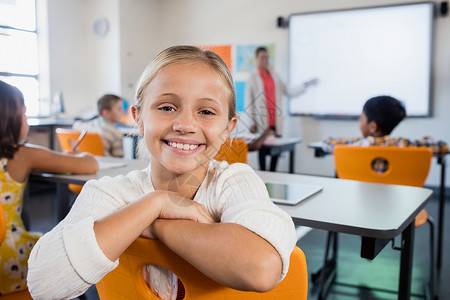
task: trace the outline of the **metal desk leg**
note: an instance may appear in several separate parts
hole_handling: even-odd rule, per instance
[[[266,170],[265,157],[265,153],[263,151],[259,150],[258,152],[259,160],[260,170],[264,171]]]
[[[49,143],[49,145],[50,149],[55,150],[54,140],[55,134],[55,130],[54,126],[49,126],[49,140],[50,138]]]
[[[338,240],[338,232],[328,232],[327,242],[326,245],[323,264],[321,268],[316,272],[311,274],[311,280],[314,286],[318,286],[318,299],[322,300],[326,299],[329,291],[336,278],[337,272],[337,262]],[[332,251],[330,259],[329,257],[330,251]]]
[[[60,183],[56,183],[56,198],[55,209],[56,223],[59,223],[67,214],[70,208],[69,199],[69,192],[67,184]]]
[[[294,172],[295,155],[295,151],[293,150],[291,150],[290,153],[289,171],[289,173],[293,174]]]
[[[270,165],[270,171],[275,172],[276,170],[277,163],[280,155],[278,154],[271,156]]]
[[[414,238],[415,228],[414,219],[409,226],[403,231],[402,236],[402,245],[400,265],[400,274],[399,283],[398,300],[409,300],[411,292],[411,286],[413,255]]]
[[[439,278],[442,262],[442,249],[443,245],[442,244],[444,223],[445,199],[445,178],[446,162],[445,157],[440,157],[442,158],[438,158],[438,163],[441,164],[441,170],[440,187],[439,204],[439,208],[438,231],[438,238],[437,259],[437,273]]]

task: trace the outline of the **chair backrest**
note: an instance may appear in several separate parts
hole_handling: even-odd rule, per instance
[[[242,163],[247,163],[247,157],[248,149],[247,145],[243,139],[234,138],[232,139],[227,139],[222,145],[214,159],[218,161],[227,161],[230,165],[237,162]]]
[[[104,154],[103,142],[99,134],[93,133],[88,132],[78,146],[79,149],[83,152],[87,152],[96,155],[103,156]],[[72,151],[72,143],[76,142],[81,132],[71,129],[61,128],[57,128],[56,131],[57,136],[62,149],[62,150],[67,151]]]
[[[308,287],[308,278],[305,255],[297,246],[292,253],[290,260],[290,267],[287,276],[271,291],[262,293],[239,291],[222,285],[212,280],[200,272],[182,258],[173,252],[159,241],[139,237],[120,257],[119,266],[103,278],[96,286],[99,295],[101,300],[116,299],[158,299],[144,281],[143,274],[143,267],[148,264],[159,265],[175,273],[184,285],[185,291],[185,300],[193,299],[197,300],[232,299],[243,299],[247,300],[260,299],[307,299]]]
[[[433,153],[431,149],[424,147],[404,147],[406,148],[377,146],[364,147],[343,145],[337,145],[334,149],[335,168],[339,178],[371,182],[404,185],[423,187],[429,172]]]
[[[0,201],[0,247],[2,243],[6,233],[6,222],[5,215],[2,204]]]

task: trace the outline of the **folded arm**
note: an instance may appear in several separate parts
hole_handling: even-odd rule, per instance
[[[171,220],[157,219],[151,226],[153,234],[176,253],[185,259],[200,271],[217,282],[236,289],[264,292],[274,288],[280,279],[282,268],[282,261],[280,256],[273,246],[261,237],[241,225],[232,223],[222,223],[208,224],[195,222],[187,220]]]

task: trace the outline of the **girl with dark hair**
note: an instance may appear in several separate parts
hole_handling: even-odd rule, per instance
[[[26,289],[27,261],[32,248],[41,235],[40,233],[30,233],[25,228],[21,216],[23,201],[23,194],[28,176],[33,169],[37,169],[50,172],[95,173],[98,169],[98,164],[94,157],[86,153],[77,154],[61,153],[55,152],[46,148],[27,144],[25,142],[29,129],[25,113],[26,109],[23,96],[19,89],[0,80],[0,200],[5,212],[6,222],[6,236],[0,247],[0,295],[3,295]]]

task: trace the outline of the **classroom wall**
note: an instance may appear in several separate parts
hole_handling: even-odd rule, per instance
[[[98,98],[105,93],[121,93],[121,75],[119,4],[119,0],[74,1],[68,0],[48,0],[48,28],[50,95],[61,89],[63,93],[67,115],[72,116],[80,113],[88,109],[96,109],[95,103]],[[94,20],[100,17],[108,18],[109,32],[105,37],[96,37],[92,31]]]
[[[288,30],[276,28],[276,17],[303,12],[415,2],[421,1],[401,0],[396,1],[367,0],[363,2],[356,0],[277,0],[230,0],[226,1],[212,0],[98,0],[92,1],[49,0],[51,86],[52,90],[62,89],[68,102],[67,106],[77,112],[92,106],[100,94],[107,92],[119,93],[132,102],[137,79],[149,60],[161,50],[169,45],[186,43],[198,45],[219,44],[275,44],[275,69],[286,81],[288,66]],[[450,17],[436,19],[436,31],[433,82],[433,118],[407,119],[394,130],[393,135],[420,138],[427,135],[450,142],[450,118],[446,117],[450,109],[450,67],[450,41],[444,37],[450,36]],[[313,151],[307,148],[308,143],[322,140],[327,137],[360,136],[357,121],[329,120],[319,120],[312,117],[287,117],[285,129],[286,137],[302,137],[303,143],[297,146],[296,172],[301,173],[334,176],[333,157],[319,159],[313,158]],[[97,16],[106,16],[111,24],[110,33],[102,39],[94,37],[91,29],[93,21]],[[437,186],[439,182],[440,170],[434,163],[427,184]],[[284,156],[279,163],[279,170],[287,171],[288,156]],[[256,168],[256,154],[250,153],[249,163]]]

